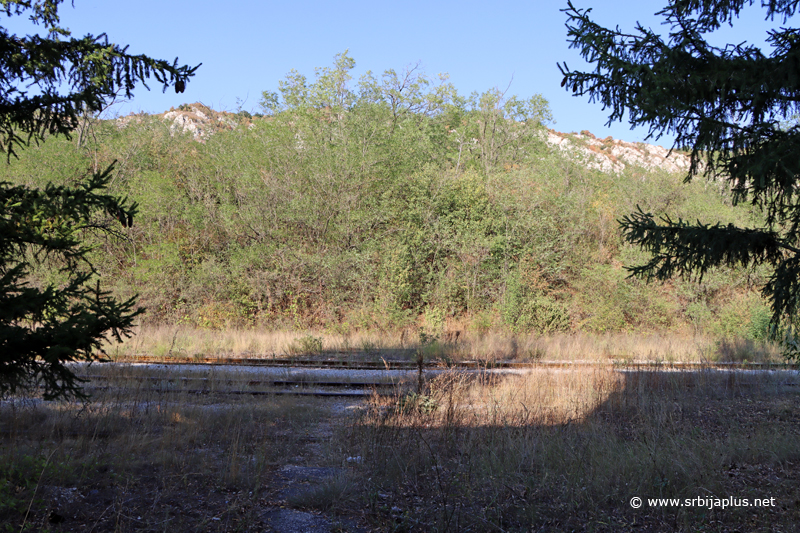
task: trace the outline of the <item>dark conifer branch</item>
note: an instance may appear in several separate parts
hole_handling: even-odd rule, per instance
[[[784,126],[800,111],[800,41],[797,28],[780,27],[769,31],[770,56],[744,42],[715,48],[706,41],[706,34],[726,24],[733,25],[743,7],[753,0],[672,0],[659,14],[672,27],[667,42],[640,25],[634,35],[600,27],[589,18],[590,10],[577,9],[570,0],[566,9],[568,40],[588,62],[595,63],[594,72],[571,71],[565,64],[558,65],[565,78],[561,85],[610,109],[609,122],[621,120],[626,112],[631,126],[648,126],[650,139],[673,133],[676,146],[691,146],[691,161],[687,181],[701,173],[710,179],[727,179],[735,202],[748,202],[764,211],[767,227],[755,229],[716,224],[690,223],[665,217],[658,221],[641,210],[620,220],[625,239],[653,254],[646,264],[629,268],[633,276],[662,279],[677,275],[694,275],[701,279],[709,269],[724,265],[745,267],[766,264],[773,268],[773,275],[762,291],[771,302],[773,333],[798,321],[798,229],[800,225],[800,203],[796,194],[800,172],[800,130],[795,123]],[[786,20],[797,12],[798,0],[771,0],[762,2],[768,20]]]
[[[99,360],[103,342],[110,337],[118,341],[130,335],[133,321],[144,310],[136,308],[134,297],[120,303],[101,287],[98,273],[87,256],[91,249],[83,244],[83,229],[104,227],[94,222],[98,215],[110,214],[126,228],[131,226],[138,206],[124,198],[105,194],[114,167],[92,174],[77,187],[47,186],[42,190],[0,182],[0,397],[28,388],[42,385],[45,398],[81,396],[80,382],[66,364],[73,362]],[[130,98],[133,88],[153,76],[165,89],[172,85],[181,93],[197,68],[131,54],[126,47],[110,44],[105,34],[73,39],[68,31],[59,27],[58,7],[62,0],[9,0],[0,9],[7,17],[29,14],[30,20],[47,28],[47,36],[17,36],[0,27],[0,149],[9,159],[32,142],[40,142],[50,135],[69,135],[79,126],[79,114],[101,111],[120,92]],[[56,261],[66,281],[60,286],[32,287],[26,280],[32,267],[31,261]]]

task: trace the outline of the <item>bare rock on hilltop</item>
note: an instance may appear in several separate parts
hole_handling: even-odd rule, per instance
[[[160,115],[163,120],[171,121],[170,129],[174,132],[188,132],[192,134],[195,140],[202,142],[215,133],[226,130],[230,130],[239,125],[240,121],[236,119],[237,115],[227,112],[217,112],[200,103],[182,105],[177,109],[173,109]]]
[[[599,139],[589,132],[584,130],[579,134],[565,134],[548,129],[547,136],[547,143],[582,160],[587,167],[595,169],[608,173],[619,173],[629,166],[639,167],[649,171],[659,169],[674,173],[687,173],[690,165],[690,159],[687,154],[677,151],[670,151],[663,147],[644,143],[633,143],[607,137],[603,139]]]

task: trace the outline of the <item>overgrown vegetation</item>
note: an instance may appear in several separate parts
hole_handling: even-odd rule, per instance
[[[494,90],[462,97],[445,79],[431,80],[415,68],[349,80],[354,61],[344,53],[310,80],[293,71],[279,86],[279,93],[264,93],[262,117],[225,116],[233,123],[200,142],[171,128],[172,122],[140,115],[92,123],[81,145],[57,137],[20,154],[0,178],[33,187],[77,183],[88,169],[100,169],[117,160],[116,173],[109,190],[139,203],[135,224],[118,235],[87,236],[95,247],[92,262],[120,299],[139,293],[139,303],[147,308],[142,323],[211,329],[255,327],[344,336],[371,331],[404,332],[417,339],[420,329],[440,339],[452,330],[510,335],[655,331],[762,339],[766,306],[753,288],[765,282],[763,271],[722,268],[706,273],[700,285],[687,278],[651,285],[628,279],[623,266],[642,261],[641,251],[621,241],[617,220],[639,206],[654,214],[669,212],[684,219],[751,224],[762,216],[751,206],[732,207],[730,191],[720,182],[682,184],[680,176],[630,167],[620,175],[602,173],[545,146],[542,135],[551,113],[540,95],[524,100]],[[59,283],[56,273],[42,265],[34,274],[35,284]]]
[[[461,373],[444,374],[429,382],[425,396],[406,396],[388,401],[378,397],[344,440],[364,461],[351,471],[350,492],[342,500],[328,503],[338,509],[361,505],[382,531],[711,531],[792,529],[797,519],[796,462],[800,456],[797,440],[798,412],[794,376],[786,374],[623,372],[572,369],[568,372],[544,371],[501,379],[479,378]],[[709,508],[698,499],[748,498],[752,507]],[[653,497],[698,501],[694,506],[648,504]],[[754,499],[773,499],[768,507],[752,508]],[[641,509],[629,505],[633,496],[643,500]]]
[[[242,388],[265,391],[271,386],[253,383],[253,371],[91,366],[91,374],[104,376],[91,404],[12,399],[0,404],[0,527],[10,530],[177,531],[265,531],[269,514],[279,508],[313,512],[335,524],[349,516],[376,531],[671,531],[793,530],[798,519],[798,381],[795,373],[617,371],[607,368],[537,370],[525,375],[444,372],[427,380],[419,393],[412,375],[396,396],[376,397],[357,410],[334,400],[224,394]],[[728,508],[649,506],[648,498],[705,498],[774,499],[774,506]],[[637,510],[628,503],[636,495],[646,502]],[[190,393],[201,387],[209,394]]]
[[[143,369],[93,366],[92,374],[106,377],[94,391],[92,403],[44,402],[16,397],[0,403],[0,531],[139,531],[144,530],[199,531],[263,531],[260,514],[271,497],[273,472],[288,461],[296,461],[305,451],[309,430],[332,415],[329,406],[313,399],[178,393],[180,388],[220,391],[242,388],[255,390],[248,382],[254,376],[233,371],[185,372],[181,377],[195,379],[187,384],[170,371],[157,373]],[[156,393],[152,388],[176,388],[172,394]],[[144,374],[157,381],[136,381]]]

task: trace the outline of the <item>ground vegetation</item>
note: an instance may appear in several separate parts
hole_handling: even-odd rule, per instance
[[[241,394],[242,390],[266,390],[252,373],[235,369],[92,366],[94,403],[36,402],[19,398],[0,404],[0,527],[10,530],[91,531],[287,531],[290,523],[308,519],[303,531],[595,531],[793,531],[798,519],[798,382],[794,373],[618,371],[609,368],[539,369],[529,374],[503,376],[456,372],[428,375],[419,393],[415,384],[394,394],[365,401]],[[641,508],[630,505],[634,497],[642,498]]]

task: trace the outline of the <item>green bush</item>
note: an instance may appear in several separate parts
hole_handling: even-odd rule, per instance
[[[568,330],[570,326],[569,310],[563,305],[546,296],[531,296],[513,306],[508,304],[503,307],[503,315],[505,323],[513,332],[534,332],[543,335]]]
[[[766,305],[762,305],[753,308],[750,315],[750,322],[747,328],[747,338],[757,341],[764,341],[769,338],[770,328],[770,321],[772,316],[772,312]]]
[[[485,335],[492,329],[494,322],[493,312],[487,310],[477,312],[473,315],[469,327],[469,329],[475,332],[479,337],[483,337]]]
[[[401,397],[398,402],[397,407],[397,411],[405,414],[414,413],[423,414],[425,415],[434,413],[438,408],[438,402],[433,398],[427,395],[423,395],[412,392]]]
[[[323,348],[323,339],[309,334],[292,341],[287,348],[287,352],[291,355],[316,355],[321,353]]]
[[[507,277],[507,284],[505,293],[500,305],[500,315],[505,325],[514,332],[524,332],[529,331],[541,334],[546,334],[569,329],[570,321],[568,309],[562,304],[551,297],[541,293],[539,289],[531,287],[521,280],[519,273],[513,273]]]
[[[426,307],[423,313],[425,327],[426,331],[430,332],[432,335],[437,336],[443,332],[445,324],[445,314],[442,309],[430,307]]]

